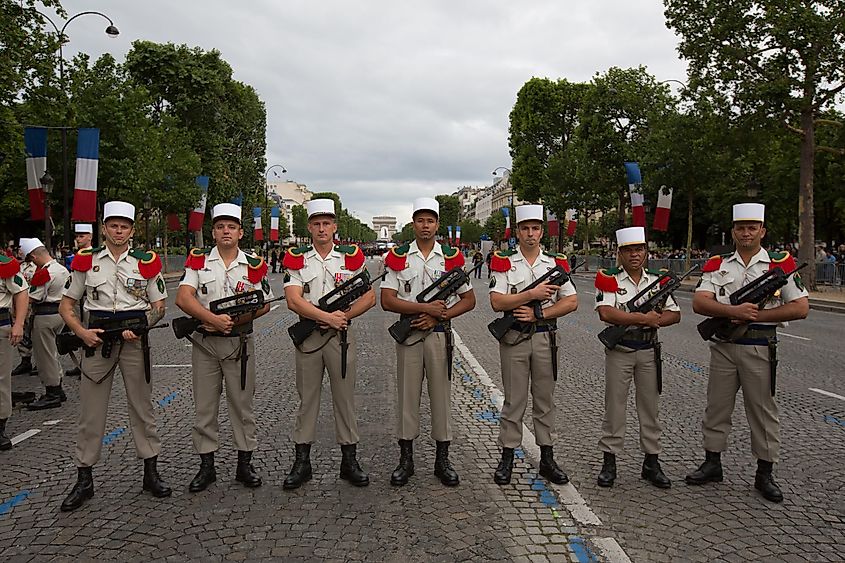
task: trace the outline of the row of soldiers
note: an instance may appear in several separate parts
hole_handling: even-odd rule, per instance
[[[243,232],[240,207],[221,203],[212,210],[214,249],[191,251],[175,304],[199,324],[191,336],[195,417],[193,440],[201,465],[188,490],[200,492],[216,480],[214,453],[219,449],[218,410],[224,382],[238,459],[235,479],[250,488],[263,484],[251,462],[257,444],[253,400],[255,385],[253,320],[268,312],[272,295],[265,261],[238,248]],[[703,424],[706,461],[685,480],[690,484],[722,481],[720,454],[726,448],[736,391],[743,388],[758,469],[755,485],[771,502],[783,499],[771,473],[778,454],[779,424],[775,396],[770,390],[770,350],[777,323],[807,316],[807,294],[795,272],[776,298],[760,306],[731,305],[729,295],[787,258],[762,250],[764,208],[757,203],[734,206],[734,253],[708,261],[693,302],[696,313],[730,319],[746,328],[737,339],[712,343],[708,402]],[[290,310],[319,327],[295,346],[296,384],[300,401],[293,435],[295,459],[283,488],[296,489],[312,478],[310,452],[315,436],[324,370],[328,372],[332,395],[336,438],[341,448],[340,477],[359,487],[369,485],[369,477],[357,461],[358,430],[354,393],[357,367],[353,321],[377,303],[371,285],[343,310],[327,307],[325,302],[366,270],[364,255],[357,246],[335,245],[336,219],[333,200],[312,200],[306,205],[312,244],[285,253],[284,295]],[[380,303],[410,324],[410,333],[396,345],[396,431],[400,459],[390,483],[401,487],[414,475],[413,442],[419,437],[422,382],[427,381],[436,450],[434,473],[446,487],[461,481],[449,459],[452,338],[451,320],[475,307],[475,294],[467,277],[457,279],[450,292],[429,300],[420,298],[465,266],[460,251],[436,242],[440,207],[435,199],[419,198],[413,204],[414,241],[387,252]],[[512,313],[514,322],[499,343],[505,399],[500,419],[501,460],[492,478],[501,486],[510,483],[515,451],[522,443],[522,422],[531,392],[534,431],[541,453],[539,473],[556,484],[570,480],[554,459],[558,336],[556,319],[578,308],[574,284],[535,283],[555,268],[570,269],[566,256],[541,251],[544,209],[536,204],[516,208],[517,249],[496,254],[491,262],[490,302],[494,310]],[[670,297],[659,312],[635,313],[629,301],[661,276],[645,267],[647,245],[642,227],[617,232],[619,267],[596,274],[596,311],[606,324],[629,327],[620,345],[606,352],[605,415],[599,447],[605,456],[597,484],[612,487],[625,430],[625,404],[631,381],[635,382],[643,461],[642,477],[661,489],[672,485],[659,465],[661,427],[658,418],[658,329],[679,322],[681,313]],[[152,327],[163,317],[166,293],[159,259],[154,253],[128,249],[134,226],[134,207],[124,202],[108,202],[104,208],[104,247],[82,251],[75,256],[59,309],[63,321],[90,351],[103,346],[102,329],[92,328],[92,318],[141,317]],[[77,481],[61,508],[73,511],[94,495],[92,467],[99,459],[112,380],[118,364],[124,377],[132,432],[138,456],[144,460],[143,488],[158,497],[170,496],[171,489],[158,474],[156,463],[160,448],[151,407],[148,357],[142,333],[123,331],[116,353],[86,355],[82,360],[81,404],[76,452]],[[0,329],[3,333],[1,377],[5,375],[11,348],[21,338],[26,284],[11,264],[0,264]],[[264,305],[244,316],[212,311],[215,300],[260,291]],[[0,386],[2,430],[11,411],[5,378]],[[84,323],[76,307],[84,295]]]

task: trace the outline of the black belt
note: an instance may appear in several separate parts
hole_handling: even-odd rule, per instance
[[[731,343],[742,345],[767,346],[770,340],[777,337],[776,327],[768,325],[749,325],[748,329],[741,337],[731,341]]]
[[[556,330],[556,324],[548,323],[515,323],[511,326],[511,330],[515,330],[518,332],[528,332],[532,330],[536,333],[548,332]]]
[[[5,326],[11,324],[11,316],[9,308],[0,308],[0,326]]]
[[[656,341],[631,340],[623,339],[618,343],[622,346],[636,350],[641,350],[650,349],[655,347]]]
[[[136,310],[116,312],[90,310],[88,311],[89,317],[89,326],[91,321],[97,320],[116,319],[135,319],[146,318],[146,312],[142,310]]]
[[[443,333],[450,329],[450,323],[439,323],[433,328],[433,332],[438,332]]]
[[[51,303],[44,303],[34,304],[32,308],[33,314],[38,315],[50,315],[59,313],[59,302],[53,302]]]
[[[252,334],[253,330],[252,322],[234,327],[230,333],[226,334],[213,331],[209,331],[202,328],[197,328],[196,332],[204,336],[215,337],[225,337],[223,338],[246,336]]]

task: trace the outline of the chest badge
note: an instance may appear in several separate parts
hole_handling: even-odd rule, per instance
[[[616,293],[620,295],[625,295],[627,294],[627,290],[625,288],[621,287],[619,288],[618,288]]]
[[[728,274],[729,273],[725,270],[722,270],[718,273],[722,276],[724,276]]]
[[[98,265],[94,265],[92,269],[93,272],[99,272],[100,268],[100,266]]]
[[[726,295],[726,291],[724,287],[720,287],[719,292],[719,296],[720,296],[724,297]]]
[[[410,281],[405,281],[405,291],[406,293],[410,293],[411,291],[411,286]]]

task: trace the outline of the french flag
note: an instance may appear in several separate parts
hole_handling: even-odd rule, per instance
[[[96,128],[80,128],[78,132],[77,147],[77,155],[72,216],[73,221],[88,222],[97,222],[97,188],[99,141],[100,131]]]
[[[567,212],[568,219],[567,230],[567,236],[571,237],[575,234],[577,226],[577,211],[574,209],[569,209]]]
[[[456,246],[460,246],[461,232],[461,226],[459,225],[455,227],[455,240]]]
[[[279,240],[279,226],[280,208],[277,206],[273,206],[271,209],[270,239],[270,240],[275,242]]]
[[[548,210],[547,213],[547,225],[548,235],[551,237],[555,237],[559,236],[560,228],[559,222],[556,216],[552,211]]]
[[[658,191],[658,199],[653,224],[653,230],[666,232],[668,230],[669,216],[670,216],[673,188],[669,188],[664,185]]]
[[[204,221],[207,199],[207,195],[209,183],[209,176],[198,176],[196,179],[196,184],[201,187],[202,193],[200,203],[189,215],[188,231],[197,232],[202,230]]]
[[[39,220],[43,221],[45,217],[45,197],[40,181],[46,170],[47,140],[47,128],[25,127],[24,132],[26,159],[27,185],[30,207],[31,219],[35,221]]]
[[[167,220],[168,230],[173,231],[181,231],[181,225],[179,217],[176,213],[171,213],[167,215]]]
[[[450,245],[453,243],[453,235],[452,226],[450,225],[448,226],[447,227],[448,238],[447,240]]]
[[[262,207],[254,207],[254,241],[263,241],[264,237],[263,237],[262,214]]]
[[[624,164],[626,171],[631,201],[633,220],[633,226],[637,226],[646,227],[646,222],[644,203],[644,197],[641,191],[642,180],[639,165],[635,162],[625,162]]]
[[[505,229],[504,238],[509,239],[511,235],[511,226],[509,213],[510,209],[504,206],[501,210],[505,218]]]

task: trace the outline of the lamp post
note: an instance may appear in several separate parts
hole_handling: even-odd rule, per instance
[[[268,219],[268,226],[271,220],[271,216],[269,208],[269,185],[266,178],[268,173],[272,170],[276,178],[280,178],[280,174],[273,169],[277,168],[281,168],[281,174],[285,174],[287,171],[283,165],[279,164],[273,164],[266,169],[264,175],[264,179],[265,183],[264,187],[265,191],[265,207],[267,207]],[[269,250],[270,244],[269,235],[268,234],[267,247]]]
[[[80,12],[67,19],[61,28],[48,16],[37,10],[35,11],[51,24],[57,33],[59,42],[58,46],[60,81],[62,93],[66,93],[64,73],[63,44],[68,41],[65,31],[70,22],[82,16],[89,15],[97,15],[107,20],[109,24],[105,29],[105,33],[111,38],[116,38],[119,34],[119,30],[108,16],[98,11],[86,11]],[[64,204],[63,221],[65,236],[65,244],[71,249],[70,208],[70,199],[68,182],[67,159],[67,127],[61,127],[62,159],[63,197]]]
[[[52,239],[51,210],[50,197],[52,193],[54,182],[54,180],[47,170],[39,180],[44,192],[45,204],[45,222],[44,226],[45,232],[45,245],[49,253],[52,251]]]

